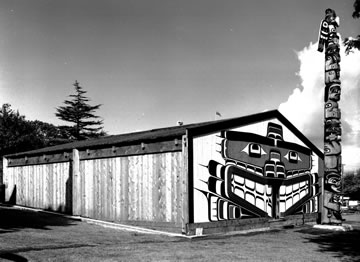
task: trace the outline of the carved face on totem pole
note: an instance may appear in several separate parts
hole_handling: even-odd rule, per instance
[[[334,26],[339,27],[340,21],[339,22],[339,17],[337,16],[336,15],[335,11],[329,8],[327,10],[326,8],[325,15],[325,20],[330,24]]]
[[[329,172],[331,173],[328,173],[325,179],[326,179],[325,184],[325,189],[331,192],[341,193],[341,177],[338,173],[334,172]]]
[[[325,117],[327,120],[330,119],[340,119],[341,113],[340,109],[338,107],[338,103],[335,101],[331,100],[327,100],[327,102],[325,104]]]
[[[339,25],[340,21],[339,22],[339,17],[337,17],[335,11],[331,9],[327,9],[325,12],[325,19],[321,21],[320,27],[318,51],[321,52],[325,49],[323,48],[328,46],[330,41],[328,41],[330,37],[331,38],[338,42],[338,38],[335,40],[336,29]]]
[[[340,100],[341,90],[340,84],[338,83],[334,83],[327,87],[326,88],[326,89],[328,97],[329,100],[336,101],[336,102]]]

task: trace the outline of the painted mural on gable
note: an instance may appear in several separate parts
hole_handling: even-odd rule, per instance
[[[277,218],[303,212],[309,213],[318,211],[318,197],[319,193],[318,174],[318,159],[309,148],[301,144],[287,141],[284,135],[282,125],[272,122],[268,122],[261,134],[257,133],[229,130],[205,138],[199,143],[194,143],[194,151],[196,146],[201,146],[203,151],[194,155],[194,165],[199,165],[194,170],[194,222],[216,221],[258,217],[268,217]],[[212,151],[209,155],[208,150]]]

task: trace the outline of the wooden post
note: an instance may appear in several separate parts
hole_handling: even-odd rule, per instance
[[[7,158],[3,157],[3,172],[0,183],[0,202],[4,202],[10,198],[9,195],[9,190],[6,190],[7,186],[8,188],[8,182],[7,184],[8,178],[8,162]]]
[[[73,149],[72,154],[72,173],[71,171],[72,179],[72,215],[76,216],[81,214],[81,193],[80,172],[80,161],[79,152],[77,149]]]
[[[188,144],[188,137],[189,136],[185,135],[182,138],[182,164],[181,185],[181,190],[182,216],[182,232],[183,234],[187,234],[187,226],[189,222],[189,201],[188,186],[189,172],[188,160],[189,154],[188,149],[189,151]]]
[[[321,223],[321,221],[325,221],[326,218],[323,216],[326,216],[323,211],[324,195],[324,159],[323,161],[320,157],[318,160],[319,171],[318,176],[319,174],[319,180],[318,182],[320,186],[320,190],[321,194],[319,197],[318,207],[318,211],[320,214],[320,216],[318,218],[318,223]]]

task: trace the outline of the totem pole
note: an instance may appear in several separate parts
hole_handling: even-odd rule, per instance
[[[342,218],[340,209],[341,179],[342,174],[341,153],[341,121],[340,123],[341,114],[338,103],[340,99],[341,90],[340,73],[340,55],[339,36],[337,32],[337,27],[339,27],[339,17],[336,16],[335,11],[329,8],[325,12],[325,19],[321,21],[320,27],[318,51],[321,52],[325,49],[325,85],[324,108],[324,166],[323,189],[323,200],[321,224],[342,224]]]

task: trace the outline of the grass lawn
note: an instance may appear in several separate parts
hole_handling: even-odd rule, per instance
[[[315,229],[310,226],[298,227],[292,229],[278,230],[242,235],[217,235],[191,239],[150,234],[144,234],[107,228],[40,212],[12,208],[0,207],[0,260],[9,261],[149,261],[279,261],[360,261],[360,214],[345,215],[346,223],[353,225],[354,230],[347,232],[337,232]]]

